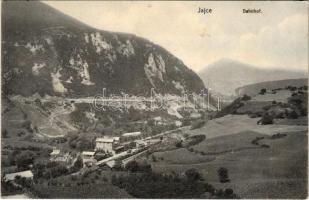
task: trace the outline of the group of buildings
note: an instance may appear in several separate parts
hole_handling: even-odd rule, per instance
[[[84,151],[80,154],[83,161],[84,166],[90,166],[97,162],[95,158],[96,155],[100,155],[104,158],[117,155],[118,154],[125,151],[131,151],[131,149],[141,149],[150,144],[145,141],[141,139],[141,132],[133,132],[129,133],[125,133],[120,137],[104,137],[96,138],[95,143],[95,147],[94,151]],[[74,153],[61,151],[60,149],[54,148],[50,155],[49,161],[51,161],[64,163],[69,166],[73,165],[77,158],[77,157]],[[30,170],[15,173],[7,174],[4,177],[6,181],[13,181],[16,176],[23,177],[29,179],[33,179],[33,174]],[[105,164],[109,165],[113,165],[116,161],[112,159]]]
[[[143,147],[147,145],[143,140],[139,139],[142,135],[141,132],[134,132],[130,133],[125,133],[120,137],[102,137],[96,138],[95,143],[95,147],[94,151],[85,151],[81,152],[81,155],[84,165],[92,165],[98,161],[94,158],[97,156],[103,158],[110,157],[125,151],[129,149],[130,148],[136,148]],[[71,163],[73,158],[72,157],[69,153],[63,153],[58,149],[54,149],[50,154],[50,160],[53,161],[57,161],[62,162]],[[131,146],[129,148],[128,145],[130,142]]]

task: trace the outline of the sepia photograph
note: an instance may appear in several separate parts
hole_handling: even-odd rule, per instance
[[[87,1],[79,0],[29,1],[2,0],[1,5],[1,198],[6,199],[304,199],[308,197],[308,1]]]

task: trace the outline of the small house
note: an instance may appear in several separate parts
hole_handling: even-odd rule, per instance
[[[116,154],[123,152],[125,149],[126,148],[122,145],[114,147],[114,149],[113,149]]]
[[[59,162],[64,162],[68,164],[70,164],[73,160],[73,156],[68,152],[65,153],[60,151],[59,149],[53,149],[53,150],[50,154],[50,161]]]
[[[60,154],[60,150],[58,149],[53,149],[53,150],[50,154],[50,159],[52,160],[59,156]]]
[[[147,146],[147,142],[146,142],[142,140],[136,140],[136,147],[139,148],[143,148]]]
[[[119,144],[120,142],[120,137],[113,137],[114,141],[115,144]]]
[[[91,165],[96,162],[95,157],[94,159],[95,152],[88,151],[84,151],[82,152],[82,156],[83,164],[85,165],[89,164]]]

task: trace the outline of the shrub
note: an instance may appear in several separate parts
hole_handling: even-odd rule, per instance
[[[32,180],[30,179],[24,178],[26,177],[16,176],[14,180],[16,184],[20,185],[21,186],[26,188],[30,188],[32,184]]]
[[[125,167],[125,169],[131,172],[151,172],[151,165],[147,163],[138,163],[138,162],[134,160],[129,162],[128,162]]]
[[[273,117],[266,113],[257,123],[258,124],[266,125],[269,124],[273,124]]]
[[[197,181],[201,179],[202,177],[200,173],[195,169],[191,168],[193,169],[188,169],[185,173],[186,176],[189,181]]]
[[[157,160],[155,156],[156,155],[152,155],[152,160],[153,162],[157,162]]]
[[[260,90],[259,94],[264,95],[266,93],[266,89],[264,88]]]
[[[19,169],[27,169],[28,167],[28,165],[33,164],[34,157],[34,153],[30,151],[27,150],[22,152],[16,156],[15,161],[16,164]]]
[[[298,117],[298,115],[296,111],[294,109],[292,112],[288,113],[287,118],[290,119],[297,119]]]
[[[54,178],[58,177],[62,175],[65,175],[69,173],[69,171],[65,165],[60,165],[56,166],[52,168],[49,170],[52,177]]]
[[[8,132],[5,128],[2,132],[2,136],[3,138],[7,138],[8,136]]]
[[[174,145],[178,148],[182,148],[183,144],[182,146],[182,141],[179,141]]]
[[[83,161],[81,157],[79,155],[73,166],[70,170],[72,171],[70,172],[76,172],[80,170],[83,166]]]
[[[286,134],[282,133],[277,133],[273,135],[272,134],[271,139],[277,139],[282,138],[288,136]]]
[[[230,180],[228,176],[228,170],[226,168],[222,167],[217,170],[217,171],[219,179],[220,182],[223,183],[230,182]]]
[[[242,98],[241,100],[246,101],[247,101],[251,100],[251,96],[245,94]]]
[[[17,193],[22,192],[22,188],[19,186],[10,181],[6,181],[3,179],[1,179],[1,195],[5,196],[6,195],[16,194]]]
[[[136,198],[141,198],[146,199],[151,198],[162,199],[160,198],[170,199],[174,198],[175,199],[184,198],[188,199],[191,198],[200,198],[200,196],[206,192],[205,183],[198,181],[191,181],[186,178],[182,178],[177,175],[169,174],[171,175],[164,175],[156,173],[145,173],[141,174],[130,174],[129,176],[121,177],[115,177],[113,183],[115,185],[126,190],[131,195]],[[210,188],[210,186],[207,187]]]
[[[300,115],[303,116],[307,116],[307,109],[308,108],[302,107],[300,109]]]

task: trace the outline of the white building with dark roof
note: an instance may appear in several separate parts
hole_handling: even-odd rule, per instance
[[[104,137],[102,138],[98,138],[96,139],[96,143],[95,150],[98,151],[104,151],[106,153],[110,153],[114,155],[114,154],[119,152],[123,146],[120,145],[120,137]]]
[[[96,143],[95,150],[98,151],[102,150],[106,152],[107,153],[114,153],[113,148],[115,141],[115,139],[113,138],[109,138],[103,137],[105,138],[98,138],[96,139]]]

